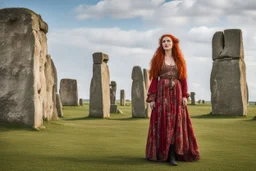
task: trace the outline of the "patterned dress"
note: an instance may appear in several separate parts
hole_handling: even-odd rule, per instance
[[[148,133],[147,143],[146,148],[146,157],[148,160],[159,161],[167,161],[170,144],[175,144],[175,151],[177,160],[188,161],[194,161],[199,160],[200,156],[198,146],[187,107],[182,105],[182,98],[184,97],[188,98],[189,94],[187,92],[187,80],[178,80],[178,71],[176,66],[171,66],[164,63],[161,69],[158,79],[153,79],[149,88],[147,102],[155,101],[156,105],[154,109],[151,114],[150,123]]]

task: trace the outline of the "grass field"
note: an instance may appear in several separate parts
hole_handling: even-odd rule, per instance
[[[120,107],[124,114],[111,114],[111,118],[107,119],[102,119],[88,118],[88,104],[82,107],[64,107],[63,111],[65,117],[55,121],[44,123],[46,129],[40,131],[36,131],[18,126],[14,126],[0,125],[0,171],[54,171],[58,170],[63,171],[131,171],[135,170],[142,171],[151,171],[155,170],[164,171],[176,170],[197,171],[216,171],[220,170],[227,171],[249,171],[256,170],[256,120],[251,120],[256,114],[256,106],[248,106],[248,117],[217,117],[207,115],[211,110],[211,105],[203,105],[189,106],[189,110],[195,131],[201,154],[201,159],[196,162],[178,162],[178,167],[173,167],[164,162],[150,162],[145,159],[145,147],[147,135],[149,119],[135,119],[131,118],[131,106]]]

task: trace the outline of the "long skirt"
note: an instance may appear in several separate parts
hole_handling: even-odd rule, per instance
[[[186,161],[194,161],[199,160],[200,156],[198,146],[187,107],[182,105],[182,89],[181,84],[179,80],[175,80],[174,88],[170,89],[169,79],[165,79],[161,78],[157,84],[157,92],[156,105],[154,109],[151,114],[150,122],[146,147],[146,157],[148,160],[159,161],[167,161],[170,144],[174,144],[176,156],[177,160]]]

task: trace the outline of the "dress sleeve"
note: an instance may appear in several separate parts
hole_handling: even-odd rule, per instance
[[[187,79],[183,79],[185,80],[181,80],[182,92],[182,97],[186,97],[188,100],[188,98],[190,95],[188,92],[188,90]]]
[[[153,78],[151,82],[148,90],[146,102],[148,102],[148,103],[156,101],[156,97],[157,87],[157,78]]]

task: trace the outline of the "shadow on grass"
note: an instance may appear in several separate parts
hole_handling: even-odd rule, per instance
[[[128,117],[124,118],[110,118],[112,117],[108,118],[103,118],[91,117],[87,116],[87,117],[70,118],[63,118],[61,119],[65,121],[69,121],[84,120],[122,120],[120,121],[124,120],[122,121],[127,120],[137,120],[150,119],[148,118],[136,118],[130,117],[126,118]]]
[[[0,123],[1,124],[0,127],[0,131],[5,131],[20,130],[33,131],[37,131],[40,129],[36,129],[31,127],[27,125],[21,124],[16,124],[4,123]]]
[[[249,118],[244,121],[256,122],[256,119],[254,118]]]
[[[159,163],[160,165],[160,162],[153,162],[149,161],[145,158],[141,157],[123,156],[105,156],[101,158],[97,157],[97,158],[90,157],[92,158],[84,157],[86,158],[68,157],[56,157],[56,160],[62,160],[70,162],[75,162],[89,164],[95,164],[100,165],[98,164],[116,165],[141,165],[154,164]]]
[[[70,121],[83,120],[99,120],[104,118],[100,118],[92,117],[86,116],[88,117],[84,117],[72,118],[62,118],[62,120],[66,121]]]
[[[134,120],[132,121],[137,120],[141,120],[150,119],[148,118],[136,118],[131,117],[127,118],[107,118],[107,120],[118,120],[125,121]]]
[[[204,115],[190,116],[191,118],[202,119],[230,119],[235,118],[233,119],[238,118],[247,118],[243,116],[238,116],[224,115],[218,115],[206,114],[202,114]]]

